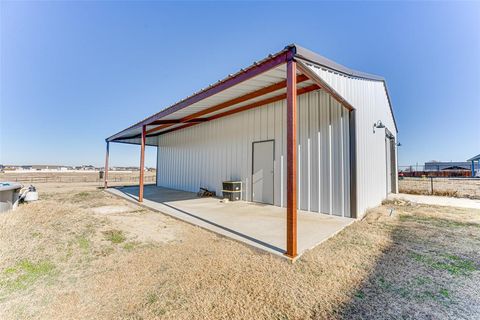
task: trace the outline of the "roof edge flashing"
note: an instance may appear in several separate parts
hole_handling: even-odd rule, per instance
[[[175,103],[111,136],[105,139],[106,142],[116,142],[127,135],[131,135],[133,130],[143,125],[147,125],[152,122],[177,111],[187,107],[208,97],[255,76],[277,65],[292,59],[298,59],[322,68],[345,75],[345,76],[376,81],[382,81],[386,91],[395,125],[395,131],[398,132],[392,106],[385,79],[382,77],[350,69],[318,54],[294,43],[291,43],[275,54],[271,54],[262,60],[256,61],[250,66],[226,77]],[[262,71],[258,69],[266,69]]]
[[[218,81],[183,99],[142,120],[127,128],[107,138],[112,141],[121,136],[121,135],[129,130],[134,129],[142,125],[148,125],[149,123],[159,119],[164,116],[177,111],[202,100],[212,95],[216,94],[237,84],[243,82],[279,65],[286,62],[289,53],[292,50],[289,46],[289,50],[285,49],[274,54],[271,54],[262,60],[256,61],[251,65],[246,68],[242,68],[238,72],[229,75],[223,79]]]
[[[311,51],[307,49],[294,45],[297,49],[300,48],[300,53],[296,54],[299,60],[303,60],[307,63],[314,65],[315,67],[324,68],[337,73],[342,74],[346,76],[351,77],[362,79],[382,82],[384,86],[385,91],[389,105],[393,120],[395,128],[395,132],[398,133],[398,128],[395,117],[391,100],[388,88],[386,79],[382,77],[374,75],[353,70],[346,67],[330,60]],[[311,57],[305,57],[305,53]]]
[[[284,50],[286,50],[290,52],[294,55],[298,54],[297,53],[297,46],[293,43],[291,44],[290,44],[286,46],[285,46]]]
[[[471,161],[475,161],[480,160],[480,154],[479,154],[475,156],[465,161],[467,161],[467,162]]]
[[[347,76],[366,79],[376,81],[385,81],[385,78],[380,76],[376,75],[355,70],[347,67],[307,49],[296,45],[295,45],[295,55],[299,58],[316,65],[330,70],[336,72],[343,74]]]

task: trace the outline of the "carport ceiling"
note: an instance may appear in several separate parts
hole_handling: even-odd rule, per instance
[[[192,104],[170,113],[157,117],[146,125],[147,137],[151,137],[194,125],[203,122],[208,121],[280,100],[286,99],[286,65],[285,63],[266,71],[258,75]],[[133,143],[140,137],[142,128],[139,123],[107,139],[109,141],[114,141],[118,142],[122,141],[129,140]],[[297,86],[299,95],[319,88],[315,83],[304,75],[298,73],[297,78]]]

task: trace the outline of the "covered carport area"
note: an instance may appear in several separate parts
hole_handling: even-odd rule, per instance
[[[200,198],[194,193],[149,185],[144,187],[142,206],[168,215],[172,217],[203,228],[254,247],[283,257],[286,250],[286,227],[284,215],[284,209],[276,206],[242,201],[225,203],[216,198]],[[297,217],[298,237],[297,244],[298,256],[334,235],[355,220],[353,219],[326,215],[304,211],[298,211]],[[126,187],[109,188],[108,192],[133,202],[138,202],[139,192],[139,186],[128,186]]]
[[[163,135],[260,107],[279,101],[286,101],[286,109],[285,120],[286,134],[284,146],[286,151],[285,171],[286,175],[284,190],[286,195],[286,201],[282,205],[286,208],[242,202],[221,205],[218,199],[191,199],[182,201],[199,204],[203,201],[210,201],[209,211],[199,210],[201,206],[193,208],[194,212],[201,211],[201,218],[192,223],[199,224],[203,218],[220,226],[234,220],[240,221],[242,216],[248,216],[249,228],[254,228],[258,222],[260,209],[275,212],[275,219],[270,221],[280,222],[282,227],[262,228],[263,232],[277,232],[276,239],[262,241],[266,243],[273,242],[275,247],[289,258],[296,258],[299,253],[299,238],[307,238],[311,235],[319,234],[318,238],[302,243],[301,250],[309,247],[309,243],[318,243],[318,239],[322,239],[320,230],[323,223],[330,219],[339,219],[339,226],[327,230],[325,235],[332,235],[345,226],[345,218],[303,212],[298,210],[297,199],[298,194],[297,183],[297,137],[298,133],[297,102],[298,96],[319,90],[325,91],[345,109],[350,123],[350,142],[341,155],[349,154],[349,172],[340,172],[344,176],[349,176],[349,187],[348,206],[352,218],[356,213],[356,201],[355,190],[356,186],[355,147],[355,109],[313,71],[305,63],[312,60],[320,61],[322,57],[314,56],[310,51],[291,45],[278,53],[270,56],[222,80],[138,123],[106,139],[107,147],[106,160],[105,189],[108,185],[109,142],[126,143],[140,145],[140,176],[138,188],[118,190],[114,188],[111,192],[142,203],[163,212],[170,210],[165,204],[172,201],[161,201],[163,191],[158,188],[147,197],[145,192],[152,189],[144,187],[145,145],[158,145],[158,138]],[[308,215],[315,215],[314,221],[318,221],[314,228],[304,230],[299,225],[299,214],[307,221]],[[212,217],[209,212],[224,210],[227,215],[233,207],[242,207],[246,210],[240,210],[223,218],[223,214]],[[234,231],[227,235],[231,237],[238,232],[258,240],[262,235],[255,233],[255,236],[248,235],[243,224],[240,231],[223,226]],[[177,210],[189,211],[180,208],[187,204],[182,202]],[[221,220],[216,222],[215,217]]]

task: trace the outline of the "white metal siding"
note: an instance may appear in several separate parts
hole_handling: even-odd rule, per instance
[[[356,109],[356,143],[357,153],[356,157],[357,179],[357,215],[361,217],[368,208],[378,206],[386,196],[386,178],[387,174],[385,144],[385,129],[376,129],[373,134],[373,124],[380,120],[395,137],[396,142],[396,130],[385,87],[383,82],[350,77],[322,68],[308,64],[311,69],[336,91]]]
[[[161,186],[195,192],[202,186],[216,191],[220,196],[223,180],[243,180],[242,200],[251,201],[252,142],[273,139],[275,143],[274,178],[274,204],[278,206],[286,206],[286,100],[271,104],[159,136],[157,183]],[[348,112],[339,104],[321,90],[298,96],[298,200],[300,209],[339,215],[350,216],[350,190],[348,142],[349,132],[349,124]]]

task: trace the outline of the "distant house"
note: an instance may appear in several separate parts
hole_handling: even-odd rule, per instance
[[[139,167],[122,167],[119,166],[115,167],[110,167],[110,170],[115,171],[123,171],[128,172],[135,171],[139,171]]]
[[[73,169],[74,168],[70,166],[50,165],[8,165],[4,166],[4,171],[32,171],[51,172],[55,172],[59,171],[63,172],[68,171]]]
[[[56,170],[61,170],[62,167],[57,165],[33,165],[32,164],[31,169],[38,171],[49,171],[53,170],[58,171]]]
[[[98,169],[92,165],[81,165],[83,166],[78,166],[74,167],[75,170],[92,171],[94,171]]]

